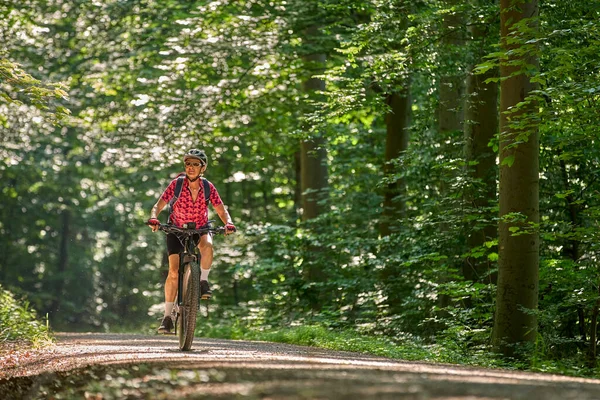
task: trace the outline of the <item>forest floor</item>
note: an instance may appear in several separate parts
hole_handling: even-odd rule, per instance
[[[501,399],[586,400],[600,400],[600,380],[492,369],[480,369],[453,365],[416,362],[406,362],[361,354],[274,343],[196,338],[191,352],[178,352],[176,337],[115,334],[93,334],[59,333],[55,344],[45,349],[31,350],[4,348],[0,354],[0,399],[163,399],[192,398],[215,399],[380,399],[423,400],[494,400]]]

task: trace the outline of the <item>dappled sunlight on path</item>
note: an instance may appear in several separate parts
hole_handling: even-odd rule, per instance
[[[319,393],[333,391],[340,394],[361,393],[368,397],[418,396],[395,398],[434,399],[522,399],[526,400],[545,399],[600,399],[600,381],[589,379],[501,370],[481,369],[452,365],[421,362],[407,362],[348,352],[339,352],[309,347],[265,342],[224,340],[196,338],[191,352],[180,352],[177,347],[178,339],[174,336],[154,336],[127,334],[105,334],[59,333],[56,344],[51,349],[33,352],[29,357],[19,359],[11,364],[4,360],[0,378],[12,378],[35,382],[35,376],[47,376],[38,380],[46,382],[70,371],[86,374],[85,368],[96,365],[130,369],[145,365],[152,370],[148,374],[158,381],[174,374],[183,381],[190,379],[180,390],[182,395],[200,384],[205,392],[210,386],[216,393],[259,393],[294,388],[306,388],[306,382]],[[212,376],[210,385],[202,381],[201,376]],[[217,375],[221,377],[218,384],[214,382]],[[146,382],[150,378],[146,377],[137,379]]]

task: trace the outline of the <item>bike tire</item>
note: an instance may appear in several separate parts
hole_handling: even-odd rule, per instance
[[[199,301],[200,281],[200,275],[199,266],[196,262],[188,263],[184,266],[182,304],[179,308],[179,317],[177,321],[179,341],[179,347],[181,351],[189,351],[191,348],[195,332]]]

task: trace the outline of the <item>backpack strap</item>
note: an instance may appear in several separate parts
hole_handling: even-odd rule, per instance
[[[203,188],[205,200],[206,205],[208,206],[210,198],[211,192],[210,183],[206,178],[202,177]]]
[[[173,196],[169,202],[169,222],[171,219],[171,215],[173,210],[173,206],[178,199],[181,193],[183,185],[185,179],[185,175],[182,175],[177,178],[177,180]]]

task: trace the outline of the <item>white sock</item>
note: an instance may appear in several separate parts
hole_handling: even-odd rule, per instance
[[[171,316],[172,311],[174,306],[174,302],[165,302],[165,312],[164,316]]]
[[[201,275],[200,280],[208,280],[208,276],[210,271],[210,269],[205,269],[201,268]]]

